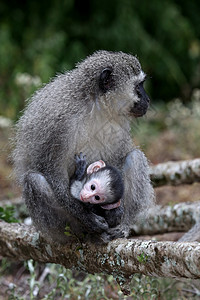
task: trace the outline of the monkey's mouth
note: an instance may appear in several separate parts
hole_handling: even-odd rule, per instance
[[[130,115],[135,117],[136,118],[141,117],[146,114],[146,110],[145,112],[141,112],[135,113],[137,112],[130,111]]]
[[[136,118],[141,117],[146,114],[147,111],[149,106],[149,103],[145,102],[141,101],[143,102],[138,102],[134,104],[134,106],[130,109],[129,113]]]

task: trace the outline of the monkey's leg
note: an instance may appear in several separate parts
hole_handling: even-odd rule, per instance
[[[59,236],[58,232],[63,232],[63,235],[61,237],[60,242],[64,242],[66,239],[64,233],[66,225],[66,217],[63,213],[58,204],[56,204],[55,197],[52,188],[46,180],[44,176],[38,173],[28,172],[25,176],[24,180],[24,184],[23,195],[31,217],[36,228],[45,234],[45,236],[54,239],[54,236],[56,241],[59,241],[60,236]]]
[[[125,160],[124,165],[122,170],[123,172],[124,183],[125,187],[123,200],[124,214],[121,221],[120,225],[113,229],[110,229],[111,238],[115,238],[123,236],[127,237],[129,233],[131,225],[134,225],[134,223],[139,222],[147,214],[150,207],[154,202],[154,194],[149,175],[149,168],[147,160],[144,154],[139,149],[135,149],[128,154]]]

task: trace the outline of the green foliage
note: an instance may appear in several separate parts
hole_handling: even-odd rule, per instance
[[[69,225],[66,225],[64,234],[67,236],[72,236],[73,234]]]
[[[143,253],[138,256],[137,257],[137,258],[140,263],[144,263],[145,264],[148,260],[148,256],[147,256]]]
[[[170,160],[178,160],[191,159],[199,156],[200,150],[200,93],[200,89],[195,89],[191,97],[191,101],[189,103],[185,104],[178,98],[166,103],[161,103],[148,112],[148,120],[134,120],[132,128],[132,133],[137,144],[139,144],[146,153],[148,158],[155,163],[158,162],[162,162]]]
[[[134,300],[135,299],[142,299],[146,300],[147,299],[158,299],[158,297],[160,294],[159,283],[157,278],[154,278],[142,275],[134,275],[131,284],[132,292],[131,294]]]
[[[0,277],[4,275],[9,271],[11,271],[11,262],[6,258],[2,258],[0,262]]]
[[[35,268],[36,270],[37,263],[32,260],[28,260],[30,261],[27,261],[26,266],[29,272],[30,272],[30,276],[28,282],[29,282],[30,292],[30,300],[35,299],[34,294],[35,288],[37,291],[37,286],[38,288],[39,284],[36,280],[36,273]]]
[[[0,265],[0,275],[1,273],[0,283],[2,287],[8,285],[7,294],[9,300],[19,300],[34,299],[53,300],[70,299],[74,300],[83,299],[87,300],[92,299],[116,299],[120,300],[125,299],[136,299],[140,300],[159,299],[167,300],[176,299],[191,299],[186,297],[191,295],[195,299],[199,299],[200,292],[199,289],[199,280],[193,281],[189,279],[183,280],[150,277],[139,274],[134,275],[130,283],[130,296],[124,296],[112,275],[107,275],[99,274],[93,275],[67,269],[62,266],[52,264],[40,265],[32,260],[26,261],[24,269],[22,265],[17,265],[20,269],[19,275],[17,277],[13,276],[14,283],[12,283],[12,277],[10,274],[16,268],[17,264],[9,262],[8,259],[3,259]],[[3,282],[3,276],[9,276],[7,277]],[[5,294],[0,293],[0,297]]]
[[[0,219],[1,219],[9,223],[16,223],[20,221],[18,220],[14,217],[15,212],[15,208],[12,206],[7,206],[5,207],[0,207]]]
[[[120,50],[138,55],[145,70],[152,78],[146,85],[153,98],[167,100],[181,94],[187,99],[194,87],[199,87],[200,77],[199,67],[200,63],[200,46],[199,5],[198,1],[182,1],[178,0],[160,1],[117,0],[105,1],[89,0],[85,1],[75,0],[54,1],[50,0],[47,7],[45,2],[29,1],[23,2],[0,2],[0,9],[1,16],[0,23],[0,54],[1,58],[0,65],[1,70],[0,81],[1,90],[0,94],[1,100],[0,113],[12,117],[24,107],[24,102],[38,86],[34,85],[28,89],[17,83],[18,74],[29,73],[32,78],[39,77],[42,82],[46,82],[57,73],[73,67],[75,63],[97,49]]]
[[[30,260],[25,264],[30,275],[24,279],[21,287],[16,284],[10,283],[7,292],[9,300],[20,300],[33,299],[53,300],[70,299],[74,300],[83,299],[87,300],[92,299],[105,299],[107,300],[116,299],[120,300],[125,299],[136,299],[140,300],[159,299],[169,300],[174,299],[190,299],[186,297],[191,294],[194,299],[198,299],[200,293],[197,280],[195,283],[190,280],[181,280],[161,278],[160,279],[136,274],[133,277],[130,284],[130,294],[128,297],[124,296],[112,275],[91,275],[76,271],[72,271],[64,268],[64,267],[52,264],[44,265],[42,268],[36,263]],[[42,271],[42,275],[37,280],[39,267]]]
[[[169,102],[168,107],[168,112],[165,121],[167,128],[173,130],[174,135],[178,137],[177,142],[177,148],[182,149],[182,153],[189,154],[193,153],[193,157],[198,157],[200,152],[200,122],[199,124],[200,116],[200,90],[195,89],[193,94],[191,103],[187,106],[182,103],[180,99],[177,99],[172,102]]]

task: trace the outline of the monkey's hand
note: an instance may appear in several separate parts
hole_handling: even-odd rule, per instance
[[[119,226],[114,228],[110,228],[105,232],[104,232],[101,234],[101,238],[104,243],[108,243],[110,241],[114,239],[127,237],[128,235],[128,231],[126,230],[124,230]]]
[[[76,153],[75,157],[76,169],[74,178],[75,180],[79,180],[79,181],[83,179],[86,169],[86,156],[81,152],[78,156]]]
[[[105,218],[102,217],[93,213],[92,213],[86,217],[89,219],[87,220],[85,225],[86,225],[89,231],[94,232],[101,233],[108,230],[109,227],[107,222],[106,222]]]

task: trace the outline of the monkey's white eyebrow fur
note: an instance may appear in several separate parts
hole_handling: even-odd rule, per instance
[[[112,192],[110,189],[110,183],[111,179],[110,172],[107,170],[103,170],[105,171],[95,173],[94,176],[100,180],[101,184],[101,188],[107,196],[111,196]]]
[[[146,76],[146,75],[142,70],[139,74],[139,75],[133,77],[135,81],[136,80],[141,82],[145,80]]]

